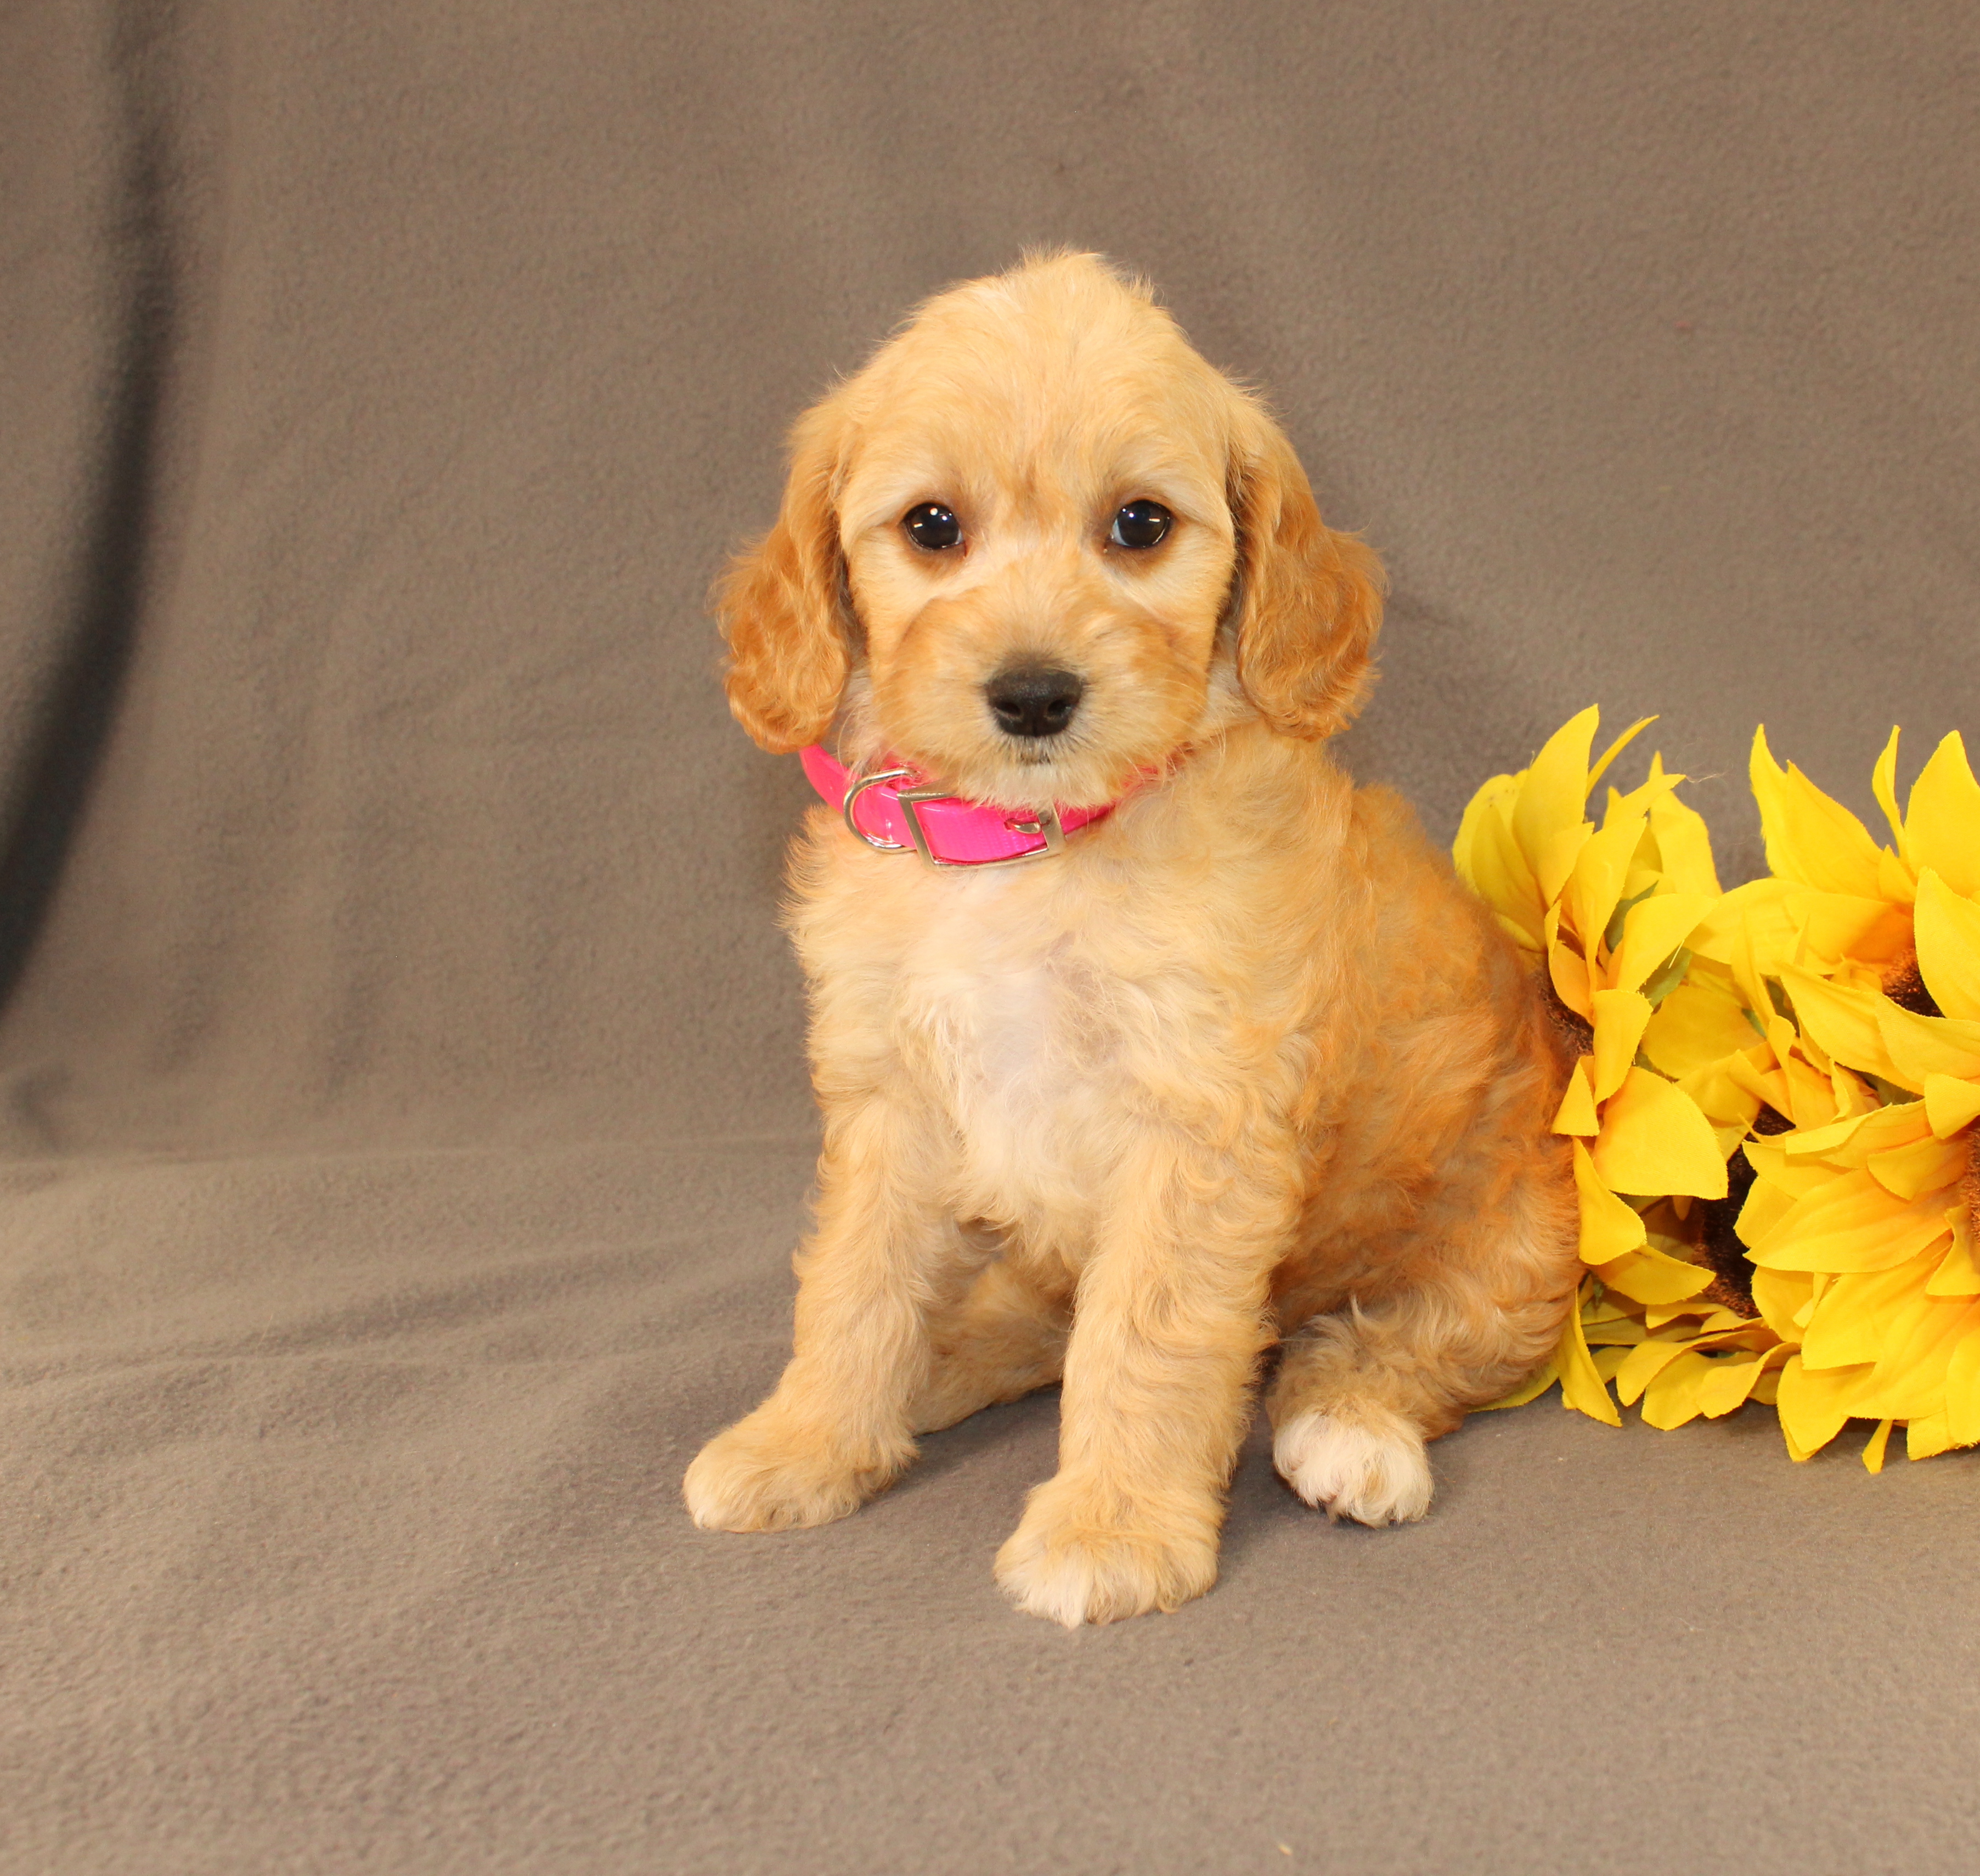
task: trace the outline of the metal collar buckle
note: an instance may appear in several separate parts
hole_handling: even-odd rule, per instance
[[[896,792],[916,850],[928,865],[939,870],[981,870],[1015,865],[1061,853],[1065,843],[1058,810],[1049,804],[1028,818],[1006,820],[1005,825],[1018,834],[1042,837],[1044,845],[1025,852],[975,860],[946,860],[935,854],[919,810],[922,803],[961,799],[940,785],[928,785]],[[914,771],[902,767],[855,780],[845,795],[841,812],[849,830],[877,852],[904,853],[911,850],[906,845],[871,834],[859,825],[854,813],[858,797],[867,789],[908,778]]]

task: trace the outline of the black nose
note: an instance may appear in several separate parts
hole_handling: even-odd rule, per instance
[[[1056,736],[1066,729],[1083,694],[1084,683],[1075,674],[1060,669],[1022,667],[1007,670],[992,677],[985,686],[986,698],[1000,727],[1011,735],[1032,737]]]

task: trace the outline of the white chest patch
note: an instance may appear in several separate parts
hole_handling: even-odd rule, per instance
[[[929,929],[904,984],[901,1016],[922,1045],[917,1053],[929,1066],[964,1144],[966,1202],[985,1215],[1024,1222],[1054,1236],[1081,1229],[1105,1173],[1105,1115],[1118,1109],[1105,1090],[1117,1072],[1107,1025],[1065,935],[1022,929],[1008,899],[971,893]]]

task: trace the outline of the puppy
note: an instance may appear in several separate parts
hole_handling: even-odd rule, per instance
[[[1549,1131],[1565,1073],[1528,972],[1397,796],[1350,786],[1325,748],[1368,690],[1382,576],[1364,544],[1324,526],[1294,451],[1258,402],[1204,361],[1147,291],[1086,254],[1053,254],[942,294],[797,424],[780,516],[719,588],[733,713],[766,750],[800,750],[824,793],[793,850],[789,923],[810,985],[812,1066],[825,1124],[814,1232],[798,1254],[794,1355],[769,1399],[702,1449],[683,1490],[699,1525],[742,1532],[817,1525],[849,1514],[910,1464],[918,1434],[1062,1381],[1059,1472],[1033,1491],[995,1573],[1018,1607],[1070,1625],[1175,1608],[1213,1584],[1224,1497],[1264,1352],[1280,1347],[1267,1398],[1277,1470],[1306,1502],[1372,1525],[1421,1518],[1433,1490],[1424,1444],[1534,1370],[1555,1343],[1580,1266],[1568,1146]]]

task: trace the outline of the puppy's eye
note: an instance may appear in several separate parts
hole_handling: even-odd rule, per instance
[[[959,522],[952,511],[939,503],[922,503],[911,508],[902,518],[902,527],[917,547],[934,551],[948,550],[959,545],[963,536]]]
[[[1171,512],[1160,504],[1145,498],[1138,498],[1123,506],[1115,516],[1108,538],[1111,544],[1131,549],[1147,549],[1158,544],[1170,531],[1174,518]]]

